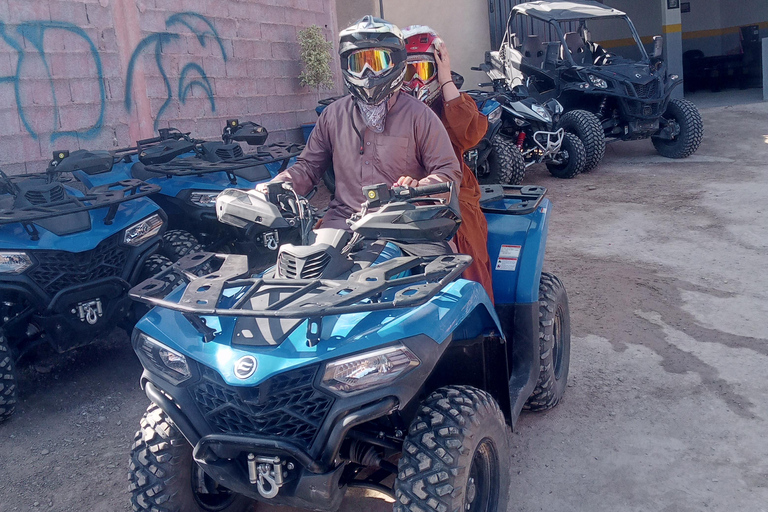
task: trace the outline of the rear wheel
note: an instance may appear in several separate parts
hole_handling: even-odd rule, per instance
[[[573,178],[583,171],[586,159],[586,155],[584,147],[580,139],[574,133],[565,132],[560,151],[557,156],[557,161],[550,161],[546,163],[547,168],[552,176],[559,178],[568,179]]]
[[[192,448],[172,422],[158,406],[151,403],[141,421],[141,428],[136,434],[130,457],[129,472],[131,499],[134,511],[191,512],[238,512],[247,510],[253,503],[253,501],[218,484],[205,474],[195,462],[192,456]]]
[[[0,423],[4,422],[13,414],[17,400],[17,379],[14,361],[11,349],[8,341],[2,329],[0,329]]]
[[[565,288],[560,280],[553,274],[542,272],[539,291],[539,339],[540,373],[535,389],[525,404],[525,408],[534,411],[539,411],[551,409],[557,405],[565,392],[569,370],[570,352],[570,321],[568,301]]]
[[[189,232],[184,230],[169,230],[163,236],[163,244],[159,252],[173,262],[174,262],[187,255],[194,252],[201,252],[203,249],[196,237]]]
[[[605,138],[602,126],[598,118],[590,112],[583,110],[572,110],[563,114],[558,124],[558,128],[562,128],[567,132],[575,134],[581,141],[585,149],[586,157],[584,168],[582,172],[587,172],[595,168],[599,164],[603,157],[605,152]]]
[[[652,137],[652,142],[658,153],[669,158],[685,158],[697,151],[703,136],[703,121],[697,108],[692,102],[682,99],[673,99],[669,103],[663,117],[668,120],[676,122],[680,132],[671,139],[665,139],[657,137]]]
[[[497,134],[491,139],[492,148],[488,157],[488,175],[479,178],[480,184],[502,184],[517,185],[521,184],[524,178],[526,169],[524,160],[521,152],[517,146],[512,140]]]
[[[509,501],[510,471],[510,439],[503,415],[497,403],[490,394],[470,386],[449,386],[436,390],[422,403],[405,440],[394,487],[396,498],[393,512],[438,511],[496,512],[507,510]]]

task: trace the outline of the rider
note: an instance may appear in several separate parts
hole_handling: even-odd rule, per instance
[[[366,16],[340,33],[340,52],[342,73],[347,87],[352,94],[331,103],[321,114],[304,150],[294,165],[277,175],[273,181],[291,182],[297,193],[304,195],[320,180],[332,161],[335,172],[336,191],[322,222],[324,228],[348,229],[346,221],[366,201],[361,186],[380,183],[412,187],[451,181],[457,191],[462,178],[462,169],[453,151],[449,137],[436,114],[419,101],[400,91],[406,68],[406,49],[401,31],[393,24],[371,16]]]
[[[487,222],[479,206],[480,186],[475,176],[463,161],[463,154],[481,141],[488,128],[487,118],[479,112],[475,103],[469,95],[459,92],[452,78],[449,55],[445,44],[432,29],[426,26],[414,25],[403,29],[408,55],[403,90],[430,106],[439,116],[446,128],[458,160],[462,163],[463,175],[458,197],[462,223],[453,240],[459,253],[471,255],[473,259],[472,265],[464,271],[464,277],[481,283],[492,300],[491,264],[487,249]]]

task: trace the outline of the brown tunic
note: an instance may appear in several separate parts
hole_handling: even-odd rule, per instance
[[[459,199],[462,222],[459,230],[453,240],[457,247],[458,253],[472,255],[473,264],[465,270],[463,277],[481,283],[493,301],[490,258],[487,251],[487,221],[479,206],[480,188],[477,179],[464,162],[463,154],[481,141],[487,130],[487,118],[479,112],[474,101],[467,94],[463,93],[459,97],[448,102],[436,101],[434,107],[446,127],[455,152],[463,167],[463,176],[459,193]]]
[[[437,115],[423,103],[403,93],[399,96],[387,115],[384,131],[379,134],[367,129],[361,116],[354,104],[351,95],[331,103],[320,116],[304,150],[294,165],[277,176],[275,181],[291,181],[299,194],[307,194],[319,181],[332,161],[335,173],[336,187],[335,195],[323,220],[323,227],[347,229],[346,220],[355,212],[359,211],[365,199],[361,186],[380,183],[393,184],[403,175],[420,180],[422,186],[431,183],[452,181],[457,190],[462,180],[462,171],[446,131]]]

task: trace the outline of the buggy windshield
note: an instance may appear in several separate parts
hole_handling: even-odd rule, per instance
[[[629,19],[625,15],[615,17],[604,17],[558,22],[564,35],[564,41],[574,60],[577,64],[586,65],[594,64],[599,65],[625,64],[629,62],[638,62],[648,60],[647,54],[641,43],[636,37],[636,32]]]

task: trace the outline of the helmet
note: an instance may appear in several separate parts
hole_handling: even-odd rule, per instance
[[[439,37],[430,27],[419,25],[414,25],[403,29],[407,51],[407,65],[403,85],[403,90],[429,105],[438,98],[441,92],[437,77],[437,66],[433,53]]]
[[[339,52],[343,77],[353,96],[370,105],[378,105],[401,87],[405,71],[406,53],[404,40],[401,31],[394,25],[384,20],[368,15],[349,27],[340,32]]]

